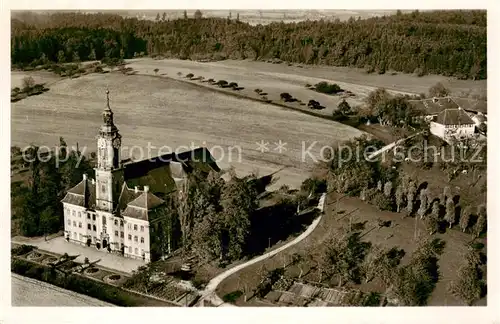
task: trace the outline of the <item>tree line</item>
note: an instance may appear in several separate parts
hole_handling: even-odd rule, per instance
[[[273,58],[296,63],[357,67],[380,73],[391,70],[422,75],[428,73],[475,79],[486,79],[486,11],[436,11],[432,12],[417,12],[359,20],[351,19],[347,21],[308,21],[296,23],[276,23],[253,26],[240,21],[218,18],[206,18],[147,21],[106,14],[59,13],[40,21],[23,22],[17,19],[12,20],[11,53],[12,64],[26,65],[42,58],[55,62],[80,60],[108,58],[130,58],[141,53],[186,59],[223,59],[227,58],[242,59],[266,59]]]
[[[30,146],[24,153],[27,162],[20,156],[21,152],[18,148],[14,148],[13,156],[18,156],[14,163],[22,169],[24,163],[28,168],[27,182],[20,181],[11,183],[12,217],[18,221],[20,231],[23,236],[35,236],[51,234],[61,230],[63,223],[63,209],[60,201],[68,190],[81,181],[84,173],[92,172],[92,164],[78,151],[69,151],[63,138],[60,138],[60,147],[59,152],[42,153],[37,146]],[[60,156],[56,159],[55,154]]]

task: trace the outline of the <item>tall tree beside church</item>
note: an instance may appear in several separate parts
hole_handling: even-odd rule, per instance
[[[256,196],[257,198],[257,192],[250,181],[256,177],[244,178],[238,178],[233,176],[226,184],[222,190],[221,195],[221,204],[223,211],[223,224],[225,235],[223,238],[223,248],[227,250],[227,258],[231,260],[239,259],[243,254],[245,245],[250,229],[250,219],[257,207]]]

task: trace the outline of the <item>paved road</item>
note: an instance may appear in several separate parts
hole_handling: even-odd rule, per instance
[[[94,306],[114,306],[114,305],[80,294],[43,282],[34,279],[21,276],[15,274],[11,274],[12,300],[12,306],[44,306],[48,307],[61,306],[83,307]]]
[[[290,242],[278,248],[253,259],[247,262],[230,269],[220,274],[212,279],[201,293],[200,303],[203,303],[203,300],[207,300],[215,306],[234,306],[223,302],[223,301],[215,292],[216,288],[223,280],[244,268],[266,259],[271,257],[284,250],[298,243],[311,234],[317,226],[322,217],[322,213],[311,224],[302,234]],[[321,197],[318,204],[318,209],[323,212],[326,195],[325,192]]]

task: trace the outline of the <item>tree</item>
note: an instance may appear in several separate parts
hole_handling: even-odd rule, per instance
[[[424,221],[426,228],[430,235],[432,235],[438,231],[439,229],[439,224],[438,219],[435,218],[433,214],[429,215],[431,216],[425,218]]]
[[[89,60],[93,61],[97,59],[95,50],[96,49],[92,48],[88,57]]]
[[[351,108],[350,106],[345,99],[341,101],[338,106],[338,110],[344,115],[349,115],[351,112]]]
[[[157,68],[154,69],[155,75],[159,72],[159,69]]]
[[[22,81],[23,84],[22,89],[23,92],[28,92],[35,86],[35,82],[33,78],[30,76],[26,76],[28,77],[24,77]]]
[[[341,286],[348,281],[358,282],[362,272],[362,263],[370,247],[370,244],[365,242],[361,242],[359,233],[353,232],[340,237],[336,236],[330,240],[322,257],[321,264],[322,273],[324,274],[326,278],[330,278],[333,276],[337,276],[338,285]]]
[[[471,213],[471,209],[470,206],[467,206],[462,212],[459,222],[460,230],[461,228],[462,232],[466,232],[467,229],[469,225]]]
[[[363,262],[363,271],[365,278],[365,282],[369,282],[378,277],[383,281],[385,285],[389,285],[392,275],[394,271],[399,264],[401,260],[404,255],[404,251],[394,247],[390,249],[375,245],[370,250],[370,251]]]
[[[401,205],[403,204],[403,200],[404,194],[402,185],[399,185],[396,190],[395,194],[397,210],[398,214],[400,211]]]
[[[53,233],[58,231],[60,226],[60,220],[59,215],[56,214],[53,209],[49,206],[44,210],[40,213],[40,233],[46,235],[50,233]]]
[[[184,19],[188,19],[187,12],[188,11],[184,10],[183,15]]]
[[[438,257],[442,252],[444,245],[444,241],[437,239],[431,240],[426,239],[419,241],[417,248],[413,253],[408,263],[395,269],[391,278],[391,284],[386,293],[389,298],[396,300],[399,305],[404,306],[410,306],[425,305],[429,296],[432,292],[438,279],[438,274],[435,270],[437,267]]]
[[[444,85],[440,82],[437,83],[429,89],[429,96],[432,97],[445,97],[449,95],[450,94],[450,90],[444,87]]]
[[[436,200],[435,200],[432,205],[431,217],[437,220],[439,220],[440,216],[440,205],[438,201]]]
[[[448,199],[451,198],[452,198],[451,188],[449,186],[445,186],[443,192],[443,193],[440,198],[440,200],[444,205]]]
[[[391,181],[387,181],[384,186],[384,195],[387,197],[391,197],[392,193],[393,186]]]
[[[458,275],[456,280],[452,281],[448,287],[449,291],[456,297],[461,300],[467,305],[470,306],[477,300],[481,298],[482,288],[483,284],[479,277],[479,273],[477,257],[470,255],[476,253],[472,251],[465,256],[465,261],[458,270]]]
[[[57,59],[58,63],[65,63],[66,61],[66,59],[64,51],[60,50],[57,54]]]
[[[202,13],[199,9],[195,11],[194,16],[195,19],[201,19],[202,17]]]
[[[452,198],[448,198],[446,201],[446,205],[445,206],[446,210],[445,219],[449,224],[449,227],[450,229],[455,222],[456,220],[455,208],[455,205]]]
[[[232,260],[239,259],[244,251],[243,249],[250,232],[250,219],[257,207],[257,191],[250,180],[255,179],[254,175],[249,178],[238,178],[233,175],[222,189],[221,194],[221,205],[223,210],[222,214],[223,230],[223,245],[227,252],[228,259]]]
[[[473,232],[475,237],[479,237],[482,233],[484,230],[486,226],[486,206],[483,204],[478,206],[477,215],[478,217],[475,225],[474,226]]]
[[[428,197],[427,192],[426,190],[422,190],[420,194],[420,208],[419,206],[418,214],[419,214],[421,219],[423,219],[427,212],[428,206]]]
[[[158,21],[160,20],[160,13],[157,13],[155,20]]]
[[[166,21],[166,15],[167,15],[165,11],[162,15],[162,21]]]

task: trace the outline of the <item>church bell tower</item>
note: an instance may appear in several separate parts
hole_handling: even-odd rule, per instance
[[[112,111],[109,104],[109,90],[106,91],[107,99],[107,105],[103,112],[103,123],[100,128],[97,138],[97,168],[95,169],[96,175],[96,199],[98,209],[111,212],[114,208],[116,200],[118,199],[119,189],[121,185],[122,177],[120,158],[121,138],[117,128],[114,124]]]

